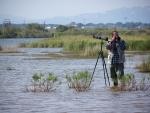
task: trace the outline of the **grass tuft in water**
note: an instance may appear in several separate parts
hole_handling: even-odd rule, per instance
[[[40,73],[36,73],[34,74],[33,74],[32,78],[31,85],[26,88],[27,91],[36,92],[48,92],[53,90],[56,82],[58,80],[56,75],[52,74],[53,73],[48,73],[48,74],[46,77],[44,74]]]
[[[143,62],[139,65],[137,65],[137,69],[138,68],[140,72],[150,72],[150,55],[147,59],[143,60]]]
[[[89,84],[91,79],[91,75],[88,71],[85,71],[76,73],[74,71],[73,75],[66,75],[66,79],[68,83],[69,88],[73,88],[74,89],[78,92],[86,91],[89,90],[90,86],[89,88]]]
[[[120,83],[118,87],[114,87],[112,88],[114,92],[115,91],[143,91],[150,90],[150,76],[146,77],[145,76],[142,78],[141,79],[139,82],[135,79],[135,75],[130,73],[129,74],[125,74],[124,76],[120,78]]]
[[[1,46],[0,47],[0,51],[2,51],[3,50]]]

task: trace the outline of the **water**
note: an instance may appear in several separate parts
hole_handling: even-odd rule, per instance
[[[43,59],[39,60],[34,58],[41,54],[46,53],[45,51],[57,52],[61,49],[44,49],[38,48],[40,49],[23,49],[25,53],[20,55],[19,53],[11,54],[0,53],[0,113],[80,113],[124,113],[150,113],[150,92],[148,91],[144,92],[140,91],[126,92],[112,92],[109,88],[105,86],[102,68],[101,61],[99,62],[94,76],[94,80],[92,83],[91,91],[83,92],[78,93],[68,88],[66,83],[65,76],[66,73],[71,73],[74,71],[80,71],[87,70],[92,72],[96,61],[96,59]],[[34,93],[25,91],[25,86],[30,84],[32,75],[37,72],[45,73],[52,72],[57,75],[62,84],[57,86],[55,91],[46,93]],[[144,55],[136,55],[134,56],[128,57],[125,66],[125,72],[128,73],[133,72],[136,76],[136,78],[140,78],[143,76],[147,76],[147,74],[141,74],[135,69],[135,65],[139,64],[144,57],[147,57]],[[32,57],[32,52],[37,54],[37,56]]]
[[[0,39],[0,46],[5,47],[3,46],[8,47],[10,47],[19,45],[21,43],[29,43],[33,41],[40,40],[44,39],[42,38],[13,38],[7,39],[8,38],[4,39]]]

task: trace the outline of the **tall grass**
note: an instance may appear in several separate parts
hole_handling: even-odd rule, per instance
[[[58,47],[62,47],[65,52],[71,52],[78,53],[82,56],[88,56],[92,57],[97,55],[97,54],[100,49],[100,42],[102,41],[95,39],[94,40],[90,34],[90,36],[80,35],[70,35],[66,36],[66,35],[64,36],[57,37],[55,38],[45,39],[41,41],[37,41],[30,44],[22,44],[26,47],[41,48],[46,48],[50,47],[53,48]],[[143,51],[150,50],[150,39],[148,35],[130,36],[132,35],[122,35],[122,39],[126,41],[127,46],[127,50],[134,51]],[[106,53],[106,50],[104,49],[105,52],[103,53]],[[105,45],[104,43],[103,47]]]
[[[150,50],[150,40],[130,40],[128,41],[127,42],[127,49],[133,51],[131,50],[135,51],[137,50],[140,51],[146,51]]]
[[[24,45],[26,47],[31,47],[36,48],[36,47],[40,48],[53,47],[51,48],[58,47],[62,47],[65,52],[72,52],[80,54],[80,56],[87,56],[92,57],[97,55],[99,50],[100,50],[100,40],[93,39],[93,38],[89,36],[79,35],[77,36],[63,36],[55,38],[45,39],[41,41],[37,41],[30,44]]]
[[[147,35],[142,35],[136,36],[138,35],[130,36],[124,36],[126,35],[122,36],[125,41],[126,41],[127,45],[127,50],[136,51],[136,50],[141,51],[143,51],[150,50],[150,37]]]

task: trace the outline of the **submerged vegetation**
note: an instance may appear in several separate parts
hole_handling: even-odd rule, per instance
[[[89,84],[91,79],[91,74],[87,71],[82,71],[84,72],[73,73],[73,75],[66,75],[66,78],[68,85],[69,88],[73,88],[74,89],[78,92],[86,91],[90,88]]]
[[[143,62],[139,65],[136,67],[138,68],[140,72],[150,72],[150,55],[148,58],[143,60]]]
[[[54,86],[57,80],[58,80],[56,76],[54,74],[50,73],[49,72],[47,76],[43,75],[45,74],[39,73],[35,73],[32,77],[32,82],[31,80],[32,84],[30,86],[26,87],[27,92],[28,91],[35,92],[48,92],[53,90],[54,88]]]

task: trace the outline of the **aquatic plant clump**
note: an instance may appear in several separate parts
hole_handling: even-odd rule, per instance
[[[0,45],[0,51],[2,51],[2,47]]]
[[[150,55],[146,60],[142,60],[144,61],[139,65],[136,67],[138,68],[140,72],[150,72]]]
[[[68,83],[68,87],[71,88],[72,88],[79,92],[83,91],[87,91],[90,87],[89,84],[91,79],[91,75],[88,71],[85,71],[76,73],[74,71],[73,75],[66,75],[66,79]]]
[[[57,78],[54,74],[50,73],[49,72],[47,76],[43,75],[45,74],[40,73],[36,73],[34,74],[33,74],[31,82],[31,85],[26,88],[27,91],[36,92],[48,92],[54,89],[55,84],[58,79]]]
[[[138,90],[143,91],[150,90],[150,77],[143,77],[139,82],[135,79],[135,75],[133,74],[128,74],[124,75],[124,76],[120,78],[120,85],[119,85],[117,90],[120,91],[140,91]]]

